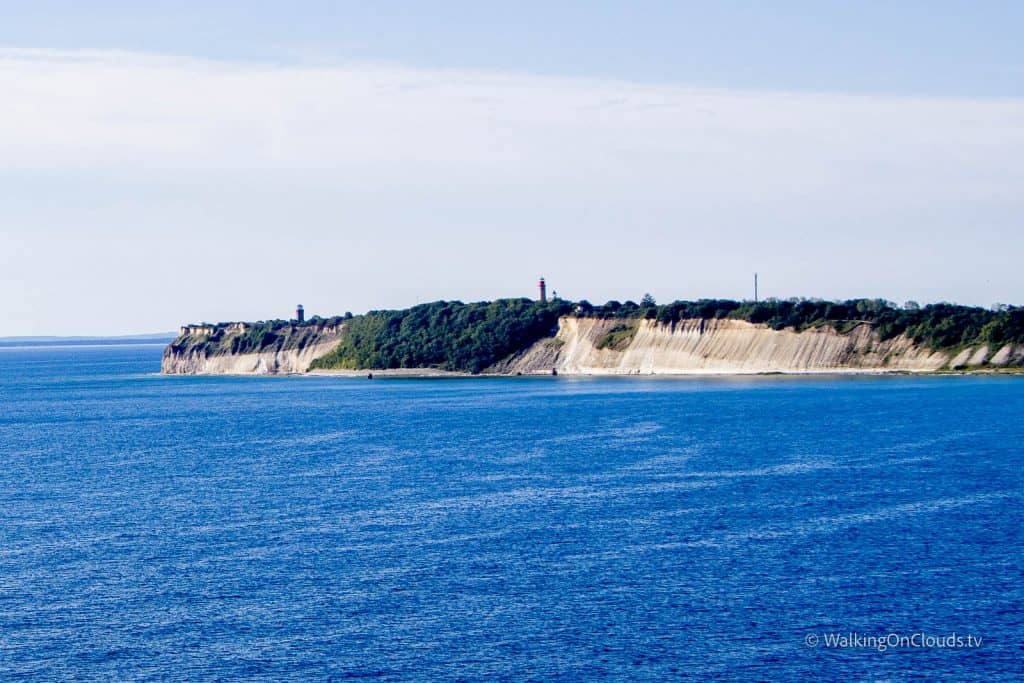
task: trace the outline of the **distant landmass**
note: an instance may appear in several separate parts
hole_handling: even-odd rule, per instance
[[[177,335],[175,332],[163,332],[146,334],[111,336],[12,336],[0,337],[0,346],[45,345],[106,344],[155,343],[166,343],[175,339]]]
[[[414,374],[443,373],[518,375],[559,374],[683,374],[978,371],[983,370],[1017,371],[1024,367],[1024,307],[1004,306],[994,310],[943,303],[920,306],[911,302],[902,306],[878,298],[834,301],[803,299],[752,301],[709,299],[658,304],[648,295],[640,303],[611,301],[601,305],[546,298],[542,283],[540,301],[523,298],[471,303],[440,301],[404,309],[304,320],[301,307],[293,320],[186,325],[165,350],[161,371],[170,374],[220,374],[333,372]]]

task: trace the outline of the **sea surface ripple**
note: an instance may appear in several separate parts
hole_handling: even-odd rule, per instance
[[[520,378],[443,380],[366,380],[324,377],[159,377],[159,347],[0,348],[0,679],[29,681],[590,680],[1024,680],[1024,378],[904,377],[661,379]],[[984,639],[979,647],[828,647],[810,637],[829,633],[971,635]]]

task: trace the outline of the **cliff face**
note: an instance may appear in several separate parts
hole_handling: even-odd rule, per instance
[[[946,367],[992,365],[1020,365],[1024,360],[1024,347],[1005,346],[995,350],[980,346],[964,349],[953,357],[951,353],[931,351],[902,336],[880,341],[866,323],[846,334],[824,327],[802,331],[780,330],[733,319],[683,320],[673,325],[663,325],[652,320],[626,321],[635,327],[632,338],[598,349],[616,329],[624,326],[621,320],[565,317],[560,320],[556,338],[543,340],[490,369],[495,373],[550,374],[554,370],[561,374],[703,374],[791,372],[933,371]]]
[[[166,374],[286,374],[306,372],[313,360],[333,350],[339,342],[343,324],[326,324],[313,322],[305,324],[253,325],[238,323],[223,325],[182,327],[180,336],[165,349],[160,372]]]
[[[953,368],[1024,366],[1024,345],[976,345],[954,351],[933,351],[902,335],[881,342],[869,324],[861,324],[845,334],[826,326],[802,331],[774,330],[766,326],[733,319],[687,319],[668,326],[654,321],[561,317],[556,335],[539,341],[485,370],[489,374],[591,374],[595,375],[672,374],[814,373],[907,371],[922,372]],[[283,322],[252,324],[238,323],[184,327],[181,334],[163,353],[162,372],[168,374],[283,374],[308,372],[311,362],[336,349],[345,330],[345,322],[321,321],[299,325]]]

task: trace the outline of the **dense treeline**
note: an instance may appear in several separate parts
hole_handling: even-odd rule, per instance
[[[574,304],[560,300],[542,303],[523,298],[465,304],[461,302],[434,302],[403,310],[373,311],[349,320],[341,343],[333,352],[315,361],[314,368],[434,368],[456,371],[477,372],[553,333],[559,317],[571,313]]]

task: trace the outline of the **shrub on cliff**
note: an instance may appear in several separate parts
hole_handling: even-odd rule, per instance
[[[611,328],[596,344],[596,349],[607,349],[615,351],[621,351],[627,348],[637,332],[638,326],[636,322],[631,323],[620,323]]]

